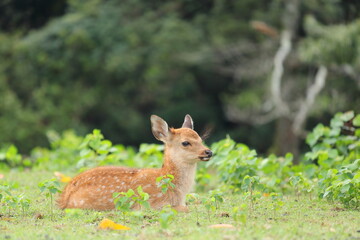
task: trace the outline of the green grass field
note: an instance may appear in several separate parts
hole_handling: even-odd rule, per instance
[[[225,195],[224,201],[217,210],[208,212],[204,205],[198,201],[189,204],[190,213],[178,213],[169,221],[167,228],[162,227],[159,222],[160,212],[146,210],[136,215],[132,214],[123,219],[122,213],[115,211],[100,212],[94,211],[63,211],[54,207],[54,212],[51,218],[49,200],[39,191],[38,182],[54,177],[52,172],[22,171],[12,171],[4,174],[4,180],[18,184],[18,188],[14,190],[17,194],[24,193],[31,201],[30,208],[23,214],[20,208],[10,209],[10,215],[5,207],[1,205],[0,234],[1,239],[147,239],[284,239],[360,239],[360,215],[359,211],[343,209],[340,205],[330,204],[325,201],[320,201],[314,196],[311,201],[309,196],[300,196],[299,200],[293,196],[284,196],[282,200],[283,205],[274,210],[271,198],[263,195],[251,210],[249,202],[240,194]],[[130,227],[129,231],[111,230],[102,230],[98,229],[99,222],[106,217],[117,223]],[[235,220],[233,208],[243,204],[247,204],[243,211],[246,221]],[[215,224],[232,224],[235,228],[209,228]],[[207,195],[200,194],[203,198]]]

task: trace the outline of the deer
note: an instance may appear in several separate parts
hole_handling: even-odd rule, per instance
[[[161,168],[143,168],[143,169],[114,166],[104,166],[91,169],[79,174],[70,181],[65,187],[58,200],[58,206],[62,209],[69,208],[90,209],[102,211],[115,209],[113,198],[113,193],[118,192],[126,192],[130,189],[136,190],[138,186],[142,187],[143,191],[149,194],[149,205],[154,209],[161,209],[165,206],[169,205],[174,209],[180,212],[187,212],[189,211],[185,201],[187,195],[192,189],[194,185],[197,163],[201,161],[209,161],[213,154],[211,150],[203,144],[203,140],[194,129],[194,125],[191,116],[187,114],[181,128],[169,128],[167,122],[158,116],[151,114],[151,129],[153,134],[156,139],[164,143],[164,151],[163,164]],[[164,194],[155,180],[159,177],[169,175],[175,176],[172,181],[175,187],[169,188]],[[140,208],[134,204],[133,209]]]

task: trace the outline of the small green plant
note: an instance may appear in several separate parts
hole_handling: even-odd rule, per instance
[[[217,189],[215,190],[213,190],[209,191],[210,198],[212,199],[215,205],[215,208],[218,209],[220,208],[220,203],[223,203],[224,201],[224,197],[223,199],[224,194],[221,190]]]
[[[303,182],[304,182],[304,178],[303,178],[302,174],[297,174],[294,176],[290,177],[289,181],[290,185],[294,187],[295,188],[295,192],[298,202],[300,199],[299,200],[300,191],[301,187]]]
[[[199,201],[199,195],[195,193],[191,193],[186,195],[186,201],[191,204],[193,204],[194,208],[195,208],[196,218],[197,222],[196,220],[197,225],[200,225],[199,220],[199,215],[197,205],[197,201]]]
[[[11,210],[14,210],[17,206],[18,201],[16,200],[18,200],[16,196],[14,196],[10,193],[11,194],[8,194],[2,197],[2,202],[4,203],[8,210],[8,216],[12,215],[11,214]]]
[[[1,168],[3,164],[4,169],[5,167],[14,168],[28,166],[32,165],[30,164],[32,163],[27,160],[23,160],[22,156],[18,153],[18,150],[16,146],[13,145],[9,145],[11,146],[0,149],[0,168]]]
[[[163,229],[166,229],[174,219],[177,214],[177,211],[169,206],[167,206],[163,208],[159,215],[159,219],[160,225]]]
[[[289,180],[290,185],[294,187],[295,189],[295,193],[298,201],[300,201],[300,194],[301,192],[305,192],[309,194],[310,199],[311,201],[311,193],[313,190],[315,186],[311,180],[304,177],[302,173],[300,172],[301,173],[296,173],[295,175],[290,177]]]
[[[26,212],[30,207],[31,200],[27,198],[22,194],[18,196],[18,204],[21,208],[23,216],[25,216]]]
[[[305,156],[306,161],[315,161],[319,165],[318,176],[318,187],[319,197],[327,199],[331,201],[339,201],[346,207],[355,209],[360,207],[360,189],[359,185],[360,165],[360,114],[355,115],[353,111],[342,113],[337,113],[330,122],[330,126],[318,125],[314,128],[313,132],[308,135],[306,140],[311,149]]]
[[[327,176],[322,181],[322,185],[327,186],[325,189],[320,195],[323,198],[333,201],[337,200],[341,202],[345,207],[350,208],[359,209],[360,207],[360,159],[351,164],[346,166],[339,170],[333,169],[329,169]]]
[[[242,204],[239,206],[233,207],[232,212],[233,219],[235,222],[239,222],[239,220],[241,224],[246,225],[247,221],[247,204]]]
[[[136,203],[139,204],[140,208],[144,207],[145,209],[149,209],[150,207],[150,205],[148,201],[149,199],[149,194],[143,191],[142,187],[140,185],[137,189],[137,196],[134,198],[133,198]]]
[[[163,145],[155,144],[148,144],[142,143],[139,148],[138,152],[131,161],[128,161],[129,165],[130,166],[142,168],[145,167],[152,167],[156,168],[161,166],[163,155],[162,151],[164,150],[164,146]]]
[[[285,157],[279,157],[272,155],[266,158],[258,157],[256,151],[243,144],[239,144],[228,137],[227,138],[218,142],[214,143],[211,147],[214,153],[212,160],[208,162],[207,166],[215,167],[220,178],[221,186],[233,192],[239,192],[237,191],[248,189],[249,187],[253,189],[252,185],[261,186],[262,189],[267,189],[267,192],[276,191],[283,191],[288,183],[287,180],[289,176],[289,172],[292,162],[293,157],[292,154],[286,154]],[[246,179],[255,176],[261,179]],[[242,186],[250,181],[245,187]]]
[[[200,165],[196,173],[196,190],[199,192],[205,192],[209,187],[209,185],[211,181],[212,178],[213,180],[213,177],[210,173],[209,175],[208,169],[204,166],[206,165]]]
[[[277,214],[276,213],[281,209],[284,204],[283,199],[282,201],[283,197],[282,194],[278,193],[270,193],[271,201],[271,208],[273,211],[273,218],[275,219]]]
[[[92,133],[87,135],[82,142],[79,147],[81,151],[80,152],[81,159],[77,163],[77,168],[81,169],[85,169],[89,167],[92,167],[116,162],[118,159],[117,153],[119,149],[113,146],[112,142],[108,140],[104,139],[104,137],[99,129],[94,129]]]
[[[256,175],[257,162],[257,154],[255,150],[250,150],[246,145],[242,144],[237,144],[231,139],[228,136],[227,138],[212,145],[211,148],[213,150],[214,154],[212,161],[209,161],[208,166],[212,166],[217,168],[218,173],[221,177],[221,182],[226,185],[230,190],[235,192],[241,189],[242,179],[247,175],[251,176]]]
[[[216,201],[215,197],[203,197],[201,201],[205,208],[206,209],[209,222],[211,222],[210,212],[215,212],[217,208]]]
[[[330,122],[330,126],[325,126],[322,124],[318,124],[311,133],[308,134],[306,141],[311,148],[310,152],[306,153],[305,158],[308,161],[316,161],[321,168],[329,169],[332,168],[338,168],[344,165],[353,163],[355,160],[360,159],[360,114],[355,116],[353,110],[345,113],[337,113]],[[351,129],[346,128],[346,123],[349,123],[354,125]]]
[[[19,207],[21,208],[23,216],[25,216],[25,212],[30,206],[30,199],[26,198],[24,194],[16,195],[14,195],[12,191],[17,187],[16,184],[13,184],[3,183],[1,184],[0,185],[0,203],[5,205],[6,207],[8,216],[12,215],[11,214],[11,210],[15,210]]]
[[[141,209],[143,207],[147,209],[151,207],[148,201],[149,199],[149,194],[143,191],[142,187],[140,186],[136,189],[137,193],[136,194],[134,190],[130,189],[126,192],[117,192],[113,193],[113,196],[115,207],[117,210],[121,211],[123,218],[124,222],[126,220],[126,216],[130,211],[132,208],[134,204],[138,204]]]
[[[312,180],[308,178],[304,178],[302,184],[301,188],[303,192],[307,193],[309,197],[310,200],[312,200],[312,193],[314,192],[315,186],[317,179],[314,179]]]
[[[52,220],[53,218],[53,196],[57,193],[61,192],[60,188],[60,184],[54,177],[53,179],[47,180],[44,181],[39,183],[38,186],[41,192],[41,193],[45,193],[45,195],[50,201],[50,210]]]
[[[250,200],[251,211],[253,211],[255,201],[262,195],[259,193],[257,191],[255,195],[254,193],[255,188],[259,185],[259,179],[261,179],[257,176],[252,176],[246,175],[243,180],[241,189],[245,191],[245,195],[247,199],[247,196]]]
[[[165,194],[168,190],[172,188],[173,189],[175,188],[175,184],[171,182],[174,180],[174,176],[170,174],[166,174],[168,175],[161,176],[156,178],[156,183],[159,188],[161,188],[162,193]]]
[[[131,210],[131,208],[135,202],[132,198],[135,194],[135,192],[131,189],[130,189],[126,192],[117,192],[113,193],[113,196],[115,207],[117,210],[121,211],[123,217],[123,221],[125,222],[127,213]]]

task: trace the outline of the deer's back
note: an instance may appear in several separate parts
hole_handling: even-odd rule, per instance
[[[137,185],[139,179],[143,179],[142,174],[144,170],[121,167],[98,167],[84,172],[73,178],[71,182],[66,186],[58,202],[60,208],[80,208],[105,210],[114,208],[112,193],[116,192],[125,192]]]

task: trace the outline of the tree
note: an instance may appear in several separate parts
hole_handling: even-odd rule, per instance
[[[0,20],[6,19],[12,27],[0,34],[0,86],[1,96],[4,101],[0,101],[0,143],[11,142],[17,144],[24,153],[35,145],[46,145],[45,132],[50,129],[61,131],[73,127],[80,135],[99,127],[107,137],[115,142],[137,145],[141,142],[152,141],[148,118],[151,113],[161,115],[176,126],[182,115],[191,113],[199,127],[209,122],[216,125],[215,138],[225,137],[225,133],[264,152],[274,142],[273,151],[281,154],[288,151],[297,152],[299,141],[309,117],[323,120],[322,114],[356,107],[358,93],[356,60],[347,63],[335,64],[320,56],[313,46],[322,45],[337,29],[326,35],[328,25],[343,23],[342,29],[347,29],[359,15],[359,4],[346,0],[334,2],[311,0],[300,1],[294,0],[253,1],[213,0],[190,1],[186,0],[155,1],[135,0],[128,1],[110,0],[82,0],[60,1],[64,7],[51,8],[44,16],[52,16],[38,19],[39,15],[26,15],[17,23],[18,9],[14,7],[18,0],[12,0],[4,9],[17,9],[15,14],[0,14]],[[35,12],[49,4],[55,7],[56,3],[45,3],[28,8]],[[250,129],[237,125],[245,122],[251,124],[263,124]],[[275,141],[268,136],[277,124]],[[328,51],[326,59],[331,59],[332,50],[323,48],[321,54]],[[339,50],[335,40],[332,48]],[[321,31],[312,33],[318,25]],[[340,76],[350,80],[340,82]],[[314,15],[314,22],[306,15]],[[353,103],[349,98],[357,99]]]
[[[316,115],[316,112],[337,111],[358,106],[359,99],[355,97],[356,105],[349,101],[345,101],[341,104],[334,104],[335,108],[329,106],[335,99],[328,92],[336,92],[337,94],[348,91],[347,87],[338,89],[333,87],[345,87],[337,83],[339,78],[349,77],[353,78],[354,82],[348,82],[355,94],[344,98],[349,99],[359,94],[359,89],[356,85],[358,76],[356,64],[358,60],[353,56],[357,56],[358,40],[357,22],[332,27],[316,26],[316,21],[305,17],[301,10],[305,8],[309,14],[316,13],[311,7],[314,1],[306,1],[291,0],[283,2],[282,27],[280,35],[274,28],[263,22],[252,22],[254,29],[269,37],[255,44],[247,42],[232,46],[223,47],[220,51],[220,60],[221,72],[231,73],[239,87],[245,87],[232,95],[230,94],[225,104],[228,118],[234,122],[250,122],[254,124],[264,124],[276,119],[276,125],[273,151],[281,155],[291,151],[296,157],[299,153],[299,139],[304,136],[306,121],[311,115]],[[346,4],[339,5],[344,8],[333,12],[337,6],[328,2],[323,9],[327,10],[335,16],[345,8]],[[275,51],[278,41],[279,45],[274,57],[263,52],[270,50]],[[329,67],[332,72],[343,72],[342,76],[331,74],[331,80],[328,76]],[[341,52],[342,57],[340,62],[336,60],[337,53]],[[347,64],[339,69],[339,63]],[[344,52],[349,52],[348,56],[343,56]],[[307,31],[302,33],[304,26]],[[267,75],[272,72],[271,76]]]
[[[46,141],[44,132],[50,129],[61,131],[68,128],[74,128],[81,133],[89,132],[93,128],[100,128],[106,136],[116,142],[136,145],[142,142],[152,141],[149,119],[150,114],[158,114],[171,121],[180,119],[179,115],[191,113],[199,125],[215,118],[218,106],[213,104],[214,99],[208,87],[202,85],[186,62],[181,59],[180,54],[198,49],[205,37],[200,28],[190,23],[187,19],[192,19],[197,7],[201,13],[207,10],[202,5],[175,1],[158,5],[145,1],[84,1],[78,0],[69,2],[69,8],[66,14],[50,22],[43,27],[21,36],[4,35],[0,40],[5,46],[0,53],[0,60],[7,63],[1,71],[0,81],[6,94],[12,99],[7,106],[0,107],[4,113],[0,118],[3,123],[0,141],[20,144],[21,150],[27,151],[35,145],[44,145]],[[220,91],[219,87],[215,85],[212,91]]]

